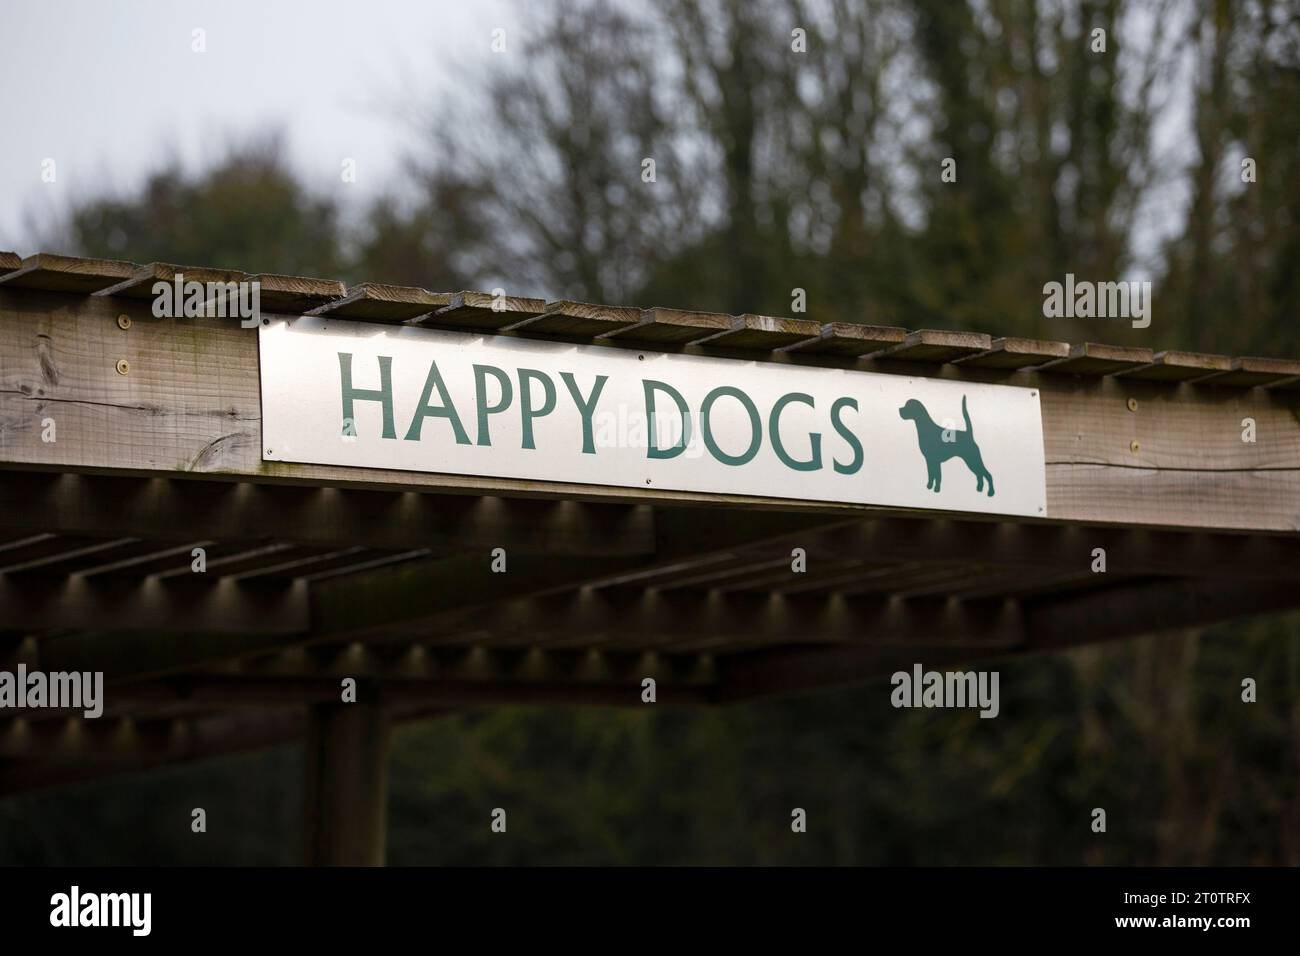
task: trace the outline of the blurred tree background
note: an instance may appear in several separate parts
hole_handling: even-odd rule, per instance
[[[1300,5],[1293,0],[666,0],[652,5],[581,2],[535,5],[529,42],[502,71],[471,81],[456,103],[435,104],[402,188],[349,217],[339,198],[304,188],[272,135],[247,143],[199,174],[163,167],[134,195],[90,200],[50,229],[50,248],[104,256],[409,284],[443,291],[504,286],[511,294],[788,316],[794,288],[806,290],[808,318],[1274,356],[1300,355]],[[892,710],[888,682],[701,713],[504,709],[440,719],[401,730],[393,761],[389,855],[391,863],[997,863],[1300,864],[1300,616],[1286,616],[1002,663],[1002,715]],[[301,752],[289,748],[0,802],[0,861],[297,863]],[[1042,286],[1070,274],[1098,281],[1148,277],[1155,285],[1153,323],[1144,331],[1110,319],[1044,319]],[[190,840],[186,822],[199,804],[222,839]],[[488,812],[508,808],[510,838],[489,833]],[[1109,833],[1089,832],[1091,808],[1108,809]],[[809,833],[790,833],[790,808],[808,810]],[[1258,680],[1259,704],[1240,702],[1242,678]],[[939,176],[946,158],[956,160],[956,183]]]

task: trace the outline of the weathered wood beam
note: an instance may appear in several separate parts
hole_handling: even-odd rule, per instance
[[[257,335],[219,319],[155,319],[145,300],[97,296],[72,300],[66,295],[4,285],[0,293],[0,462],[61,470],[140,473],[213,473],[259,482],[289,482],[648,502],[707,502],[716,507],[768,507],[837,515],[876,509],[779,497],[733,496],[532,481],[521,478],[487,478],[262,461]],[[1228,388],[1226,377],[1174,384],[1105,374],[1154,364],[1141,350],[1101,351],[1091,346],[1065,363],[1039,372],[936,363],[992,349],[930,336],[896,344],[893,355],[873,361],[804,350],[768,354],[772,361],[936,376],[955,381],[997,381],[1038,388],[1042,403],[1047,471],[1047,518],[1063,521],[1290,533],[1300,526],[1300,392],[1280,388]],[[664,315],[612,334],[610,347],[653,328],[694,338],[730,329],[730,317]],[[58,424],[58,441],[42,441],[43,421],[50,417]],[[1255,422],[1256,442],[1242,441],[1243,420]],[[134,321],[125,332],[116,322],[119,313]],[[128,375],[115,370],[118,359],[128,362]]]

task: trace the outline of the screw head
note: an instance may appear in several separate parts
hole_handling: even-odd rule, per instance
[[[125,330],[129,329],[131,327],[132,321],[129,316],[122,314],[117,317],[116,322],[120,329]]]
[[[129,362],[124,359],[119,359],[115,366],[118,373],[122,375],[127,375],[130,369]]]
[[[1136,412],[1138,407],[1138,403],[1136,399],[1130,397],[1127,401],[1127,407],[1130,412]]]
[[[1133,439],[1130,444],[1130,451],[1135,454],[1140,452],[1141,447],[1140,443],[1137,439]]]

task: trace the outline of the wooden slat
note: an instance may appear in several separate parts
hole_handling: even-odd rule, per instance
[[[827,323],[821,327],[817,335],[785,347],[781,351],[839,355],[855,357],[875,353],[904,342],[908,334],[904,328],[842,323]]]
[[[110,287],[129,277],[137,267],[134,263],[116,260],[91,259],[39,253],[23,259],[20,267],[0,277],[0,284],[7,288],[22,288],[88,294]]]
[[[697,344],[743,349],[769,350],[794,344],[819,335],[821,327],[813,320],[772,317],[750,314],[744,314],[736,317],[730,329],[697,340]]]
[[[546,300],[538,298],[503,296],[499,299],[490,293],[464,291],[451,294],[445,306],[413,323],[422,326],[443,326],[455,328],[492,331],[516,324],[522,320],[545,314]]]
[[[984,368],[1011,369],[1027,368],[1041,365],[1046,362],[1068,357],[1070,348],[1067,342],[1012,337],[994,339],[989,350],[953,359],[953,364],[957,364]]]
[[[401,323],[445,306],[450,298],[445,294],[433,293],[421,288],[372,283],[362,283],[350,288],[344,297],[318,306],[308,311],[308,315],[391,323]]]
[[[32,536],[7,547],[0,559],[0,575],[14,573],[80,554],[87,548],[92,548],[104,544],[100,540],[82,536],[70,536],[44,534]]]
[[[1213,373],[1230,370],[1232,361],[1230,357],[1222,355],[1171,350],[1156,354],[1153,363],[1118,373],[1118,377],[1151,381],[1179,382],[1201,379]]]
[[[655,307],[643,310],[639,321],[634,325],[602,335],[601,339],[663,345],[673,345],[694,342],[732,328],[733,316],[714,313],[707,313]]]
[[[935,363],[951,362],[960,357],[989,351],[992,346],[991,336],[981,333],[956,332],[943,330],[920,330],[908,334],[902,343],[884,349],[869,356],[873,358],[884,358]]]
[[[582,337],[592,337],[632,325],[640,320],[641,310],[636,308],[616,307],[565,300],[547,302],[541,315],[529,317],[504,327],[503,331],[513,331]]]
[[[285,314],[300,315],[329,302],[343,298],[348,293],[342,281],[273,274],[258,274],[247,277],[249,282],[259,282],[259,296],[260,306],[263,311]]]
[[[1113,346],[1094,343],[1072,345],[1068,357],[1044,363],[1039,369],[1053,373],[1104,376],[1153,364],[1155,356],[1151,349]]]
[[[216,283],[237,283],[244,280],[246,274],[241,271],[156,262],[137,267],[127,279],[99,291],[99,295],[135,298],[154,298],[153,286],[158,282],[173,283],[178,275],[183,276],[183,282]]]
[[[9,251],[0,251],[0,275],[6,274],[14,271],[20,268],[22,264],[22,260],[16,253]]]
[[[1272,387],[1291,382],[1300,376],[1300,362],[1296,361],[1262,357],[1240,357],[1232,359],[1229,370],[1209,374],[1197,380],[1199,384],[1203,383],[1229,387],[1246,388],[1259,386],[1264,387]]]

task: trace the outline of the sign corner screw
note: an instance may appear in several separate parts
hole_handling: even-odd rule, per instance
[[[1130,444],[1130,451],[1135,454],[1140,452],[1141,447],[1140,443],[1137,439],[1133,439]]]
[[[132,321],[128,315],[121,314],[117,317],[116,322],[120,329],[127,330],[131,327]]]
[[[116,369],[119,374],[123,375],[127,375],[130,369],[129,362],[124,359],[119,359],[116,363]]]
[[[1138,401],[1134,398],[1130,397],[1127,401],[1127,407],[1130,412],[1136,412],[1138,407]]]

